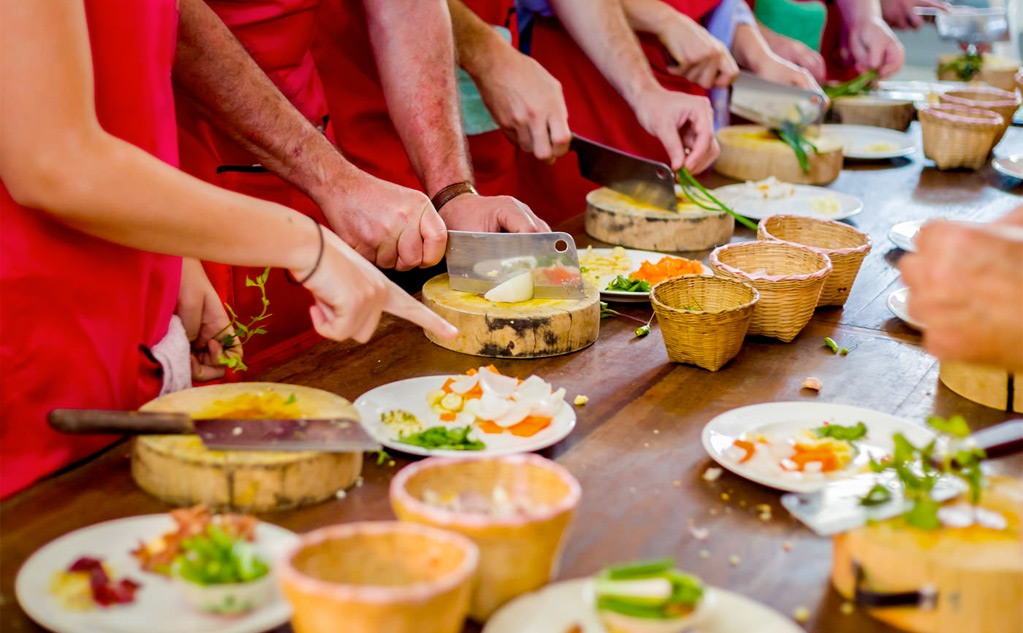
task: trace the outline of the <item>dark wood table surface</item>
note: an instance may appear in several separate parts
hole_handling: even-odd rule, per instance
[[[810,609],[806,630],[831,633],[887,632],[891,630],[858,611],[846,616],[840,610],[843,600],[829,585],[831,543],[802,527],[779,506],[779,493],[727,473],[711,484],[700,477],[711,463],[700,443],[701,427],[714,416],[739,406],[776,401],[817,401],[863,406],[921,422],[929,415],[963,414],[977,428],[1009,419],[1009,414],[968,402],[938,382],[938,363],[920,347],[920,336],[889,313],[884,301],[901,284],[895,265],[901,253],[885,236],[897,222],[941,216],[974,220],[992,220],[1021,203],[1021,184],[991,170],[939,172],[917,155],[911,159],[848,165],[832,188],[861,197],[866,208],[849,222],[870,234],[874,244],[844,309],[821,309],[797,339],[790,344],[750,337],[736,359],[716,373],[668,362],[658,327],[648,337],[636,339],[633,320],[604,319],[597,344],[575,354],[541,360],[496,360],[498,369],[520,377],[535,373],[569,393],[589,396],[589,404],[577,409],[579,425],[568,438],[541,453],[563,464],[582,482],[584,494],[565,554],[560,579],[589,575],[608,563],[636,558],[670,555],[709,583],[752,597],[790,616],[798,606]],[[131,480],[127,444],[121,444],[91,460],[41,482],[0,505],[0,622],[3,631],[39,631],[15,603],[14,578],[19,567],[36,548],[74,529],[114,518],[166,511],[169,507],[140,491]],[[417,327],[386,318],[371,343],[363,346],[325,342],[257,379],[306,385],[332,391],[352,400],[367,390],[397,380],[430,374],[458,373],[489,361],[444,350],[428,342]],[[324,525],[368,519],[393,519],[386,494],[389,480],[408,460],[398,457],[395,466],[380,466],[367,458],[363,484],[342,499],[298,510],[265,515],[261,518],[300,532]],[[1023,151],[1023,128],[1010,129],[997,154]],[[852,350],[846,358],[831,354],[822,342],[827,335]],[[819,376],[824,388],[817,396],[799,388],[806,376]],[[562,227],[576,235],[581,246],[592,242],[583,234],[581,216]],[[648,304],[619,307],[622,311],[645,319],[652,313]],[[1002,472],[1021,473],[1021,460],[1007,459],[994,464]],[[752,507],[766,503],[774,510],[771,521],[759,520]],[[710,530],[702,542],[689,533],[688,522]],[[735,240],[752,239],[752,232],[739,227]],[[710,174],[704,183],[716,186],[726,181]]]

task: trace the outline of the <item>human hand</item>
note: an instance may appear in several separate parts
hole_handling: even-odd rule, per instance
[[[458,333],[456,328],[387,279],[381,271],[346,244],[337,235],[322,230],[324,243],[321,260],[309,278],[312,262],[307,268],[290,271],[297,279],[307,279],[303,285],[314,295],[315,303],[309,310],[315,330],[324,337],[340,341],[352,339],[360,343],[366,343],[375,332],[383,311],[408,320],[443,338],[454,338]]]
[[[667,152],[672,169],[677,171],[684,165],[692,174],[702,172],[716,159],[719,151],[713,128],[713,112],[708,98],[671,91],[658,87],[639,94],[632,106],[638,121],[646,131],[658,138]]]
[[[951,8],[949,4],[940,0],[881,0],[882,15],[886,23],[896,29],[918,29],[924,22],[924,18],[914,12],[914,7],[924,7],[936,9],[942,11],[949,11]]]
[[[527,205],[510,196],[483,196],[468,194],[463,194],[452,199],[443,206],[440,213],[447,227],[452,230],[484,232],[494,232],[529,233],[550,231],[549,225],[535,215]]]
[[[827,76],[826,62],[820,54],[798,40],[777,33],[761,25],[760,32],[770,48],[776,55],[789,62],[808,71],[817,82],[823,82]]]
[[[567,153],[571,139],[567,110],[561,84],[535,60],[508,46],[503,46],[484,70],[473,77],[484,102],[494,119],[511,141],[519,146],[524,152],[531,153],[539,160],[549,162]]]
[[[1023,370],[1023,266],[1023,239],[997,235],[993,230],[944,221],[925,224],[915,241],[918,253],[905,255],[900,262],[903,280],[910,288],[909,313],[925,325],[924,344],[929,352],[941,359],[994,365],[1009,370]]]
[[[317,200],[332,230],[361,255],[381,268],[394,268],[400,271],[435,265],[443,258],[446,244],[446,227],[427,196],[421,192],[391,183],[360,172],[338,180],[328,194],[319,196]]]
[[[823,90],[810,72],[774,54],[766,57],[757,68],[756,74],[763,78],[780,83],[794,86],[823,94]]]
[[[905,52],[904,48],[892,31],[881,18],[871,18],[861,24],[849,25],[849,49],[858,72],[862,73],[872,69],[877,69],[881,78],[889,77],[903,67],[905,59]]]
[[[727,87],[738,73],[739,69],[733,57],[724,44],[709,33],[704,27],[679,11],[671,11],[671,19],[663,21],[661,29],[655,34],[675,63],[667,67],[670,73],[684,77],[689,81],[707,89],[714,87]]]
[[[194,381],[204,382],[224,377],[226,368],[220,361],[221,357],[242,357],[241,346],[232,347],[225,352],[219,338],[235,335],[223,304],[206,275],[199,260],[184,257],[182,265],[181,283],[175,312],[182,321],[188,339],[191,343],[191,374]]]

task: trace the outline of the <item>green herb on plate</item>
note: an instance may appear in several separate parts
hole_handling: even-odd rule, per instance
[[[215,525],[209,525],[204,532],[185,540],[182,545],[183,553],[175,558],[172,569],[174,575],[197,585],[204,586],[252,582],[261,578],[269,572],[269,565],[257,556],[252,545],[247,540],[234,538]]]
[[[891,499],[891,493],[886,487],[881,484],[875,484],[867,494],[861,498],[860,503],[861,505],[869,507],[883,504]]]
[[[834,424],[826,425],[812,429],[818,438],[829,437],[842,441],[855,441],[861,439],[866,436],[868,430],[865,424],[861,421],[854,426],[846,426]]]
[[[482,450],[486,448],[484,442],[477,440],[472,440],[468,437],[471,430],[470,426],[449,428],[437,426],[418,433],[398,436],[400,442],[428,449],[447,450]]]
[[[623,565],[616,565],[606,568],[595,577],[594,586],[598,610],[636,618],[655,620],[666,620],[687,617],[702,599],[704,594],[703,584],[697,577],[675,569],[675,562],[671,557]]]
[[[983,55],[979,53],[966,53],[946,63],[939,65],[939,75],[949,71],[953,72],[958,80],[966,82],[971,80],[981,72],[983,64]]]
[[[608,291],[626,292],[649,293],[651,288],[650,283],[646,281],[618,275],[613,281],[609,283],[606,289]]]

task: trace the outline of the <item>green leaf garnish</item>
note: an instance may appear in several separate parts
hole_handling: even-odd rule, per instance
[[[854,426],[844,426],[835,424],[825,425],[814,429],[814,432],[818,438],[829,437],[839,440],[846,441],[854,441],[865,437],[867,433],[867,427],[863,422],[859,422]]]
[[[650,283],[644,280],[639,280],[619,275],[613,281],[609,283],[606,290],[610,291],[647,293],[650,292]]]
[[[958,438],[966,437],[970,432],[969,426],[961,415],[955,414],[946,420],[937,416],[932,416],[927,419],[927,424],[939,432],[948,434]]]
[[[204,586],[250,582],[263,577],[269,572],[269,565],[257,556],[250,543],[243,539],[231,537],[216,525],[209,524],[204,532],[183,541],[181,554],[176,557],[172,566],[172,573],[177,576],[195,584]]]
[[[867,507],[883,504],[891,499],[891,492],[884,486],[880,484],[875,484],[867,494],[867,495],[860,499],[860,504]]]
[[[844,96],[855,96],[869,91],[879,77],[879,73],[877,69],[871,69],[852,79],[842,83],[832,86],[823,86],[824,93],[831,99]]]
[[[677,173],[677,182],[681,187],[684,195],[694,204],[706,210],[715,211],[724,211],[734,217],[736,221],[753,230],[757,229],[757,224],[740,215],[732,209],[721,202],[702,186],[684,166]]]
[[[482,450],[486,447],[483,441],[471,440],[468,436],[471,430],[470,426],[449,428],[445,427],[433,427],[422,432],[409,435],[402,434],[398,438],[400,442],[429,449],[462,450]]]
[[[266,295],[266,283],[271,269],[267,267],[264,272],[253,279],[247,276],[245,282],[246,287],[255,287],[259,289],[261,296],[262,310],[260,314],[251,318],[247,324],[241,322],[235,312],[230,305],[224,304],[230,319],[230,324],[212,337],[219,341],[224,351],[237,347],[243,347],[254,334],[267,334],[265,329],[256,325],[273,315],[268,313],[269,301]],[[247,366],[239,356],[222,356],[218,359],[218,363],[236,371],[248,370]],[[232,328],[234,333],[227,332]]]

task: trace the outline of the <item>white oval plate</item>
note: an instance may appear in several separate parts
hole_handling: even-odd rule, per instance
[[[843,147],[843,156],[848,159],[869,160],[876,160],[897,158],[913,154],[916,150],[916,144],[912,136],[906,133],[886,128],[872,126],[837,124],[826,124],[821,126],[821,132],[838,138]],[[880,150],[871,150],[868,146],[880,143],[889,143],[895,146],[890,149]]]
[[[719,187],[712,192],[724,203],[743,216],[758,220],[772,215],[785,214],[832,220],[841,220],[860,213],[863,207],[862,201],[855,196],[822,187],[793,184],[794,195],[787,198],[766,200],[755,192],[750,192],[748,186],[744,183]],[[811,199],[829,195],[835,196],[841,208],[835,213],[813,211],[810,204]]]
[[[880,458],[891,453],[894,448],[892,438],[893,433],[902,433],[910,441],[919,445],[929,442],[936,435],[926,427],[916,425],[891,415],[869,409],[839,404],[804,402],[779,402],[754,405],[733,409],[714,418],[703,428],[702,443],[709,455],[723,467],[744,478],[769,487],[790,492],[810,492],[831,481],[847,478],[862,471],[871,457]],[[724,454],[734,441],[749,433],[762,433],[781,438],[828,423],[850,426],[862,421],[867,425],[868,432],[866,437],[855,443],[859,451],[851,463],[843,470],[826,474],[785,473],[778,467],[779,473],[769,472],[740,463]]]
[[[275,586],[273,597],[268,604],[249,613],[236,616],[220,616],[199,612],[189,605],[183,594],[170,579],[159,574],[143,571],[130,552],[142,542],[148,542],[175,528],[176,524],[168,513],[124,518],[86,527],[67,534],[43,546],[28,559],[18,572],[15,589],[18,602],[29,617],[45,628],[58,633],[229,633],[259,633],[282,625],[291,618],[291,607]],[[117,578],[126,577],[141,583],[133,603],[81,612],[64,610],[48,588],[54,573],[65,569],[82,555],[99,558],[112,567]],[[298,542],[298,536],[289,530],[260,521],[256,529],[255,549],[271,566],[290,548]]]
[[[584,578],[554,583],[536,591],[522,595],[499,609],[486,623],[482,633],[564,633],[574,626],[580,626],[583,633],[607,633],[585,592],[591,580]],[[722,589],[707,587],[707,594],[709,601],[707,615],[697,628],[698,633],[801,633],[803,629],[779,613],[755,601]]]
[[[612,275],[604,275],[599,278],[597,286],[600,290],[601,298],[605,300],[625,303],[642,302],[649,302],[649,292],[642,293],[638,292],[609,291],[604,289],[617,277],[617,273]],[[671,254],[631,249],[624,249],[632,262],[632,269],[628,272],[633,272],[639,268],[642,263],[647,262],[655,263],[665,256],[679,257]],[[610,256],[613,248],[592,248],[593,253],[602,256]],[[701,262],[703,269],[702,276],[713,276],[713,271],[705,263]],[[585,253],[585,248],[580,252]]]
[[[927,220],[917,220],[904,222],[894,225],[890,230],[888,234],[889,239],[899,248],[907,252],[916,252],[914,241],[920,229]]]
[[[925,328],[923,325],[910,317],[908,311],[909,288],[902,288],[889,295],[887,299],[887,306],[892,313],[912,328],[921,331]]]
[[[1007,176],[1018,179],[1023,179],[1023,154],[1016,154],[1008,157],[997,158],[992,161],[992,165],[995,170]]]
[[[426,400],[426,394],[430,391],[441,389],[446,379],[462,377],[458,375],[440,375],[419,377],[390,383],[376,388],[360,396],[354,404],[368,432],[385,447],[400,452],[424,456],[439,455],[455,457],[492,456],[537,451],[552,445],[568,436],[576,424],[576,415],[569,401],[571,395],[566,396],[566,401],[554,416],[549,426],[531,437],[516,437],[510,433],[488,434],[476,430],[475,435],[485,443],[486,448],[476,451],[466,451],[442,449],[429,449],[399,442],[397,434],[380,421],[383,413],[393,410],[405,410],[415,415],[427,428],[440,425],[465,426],[462,422],[445,423],[440,421],[438,415],[431,410]]]

